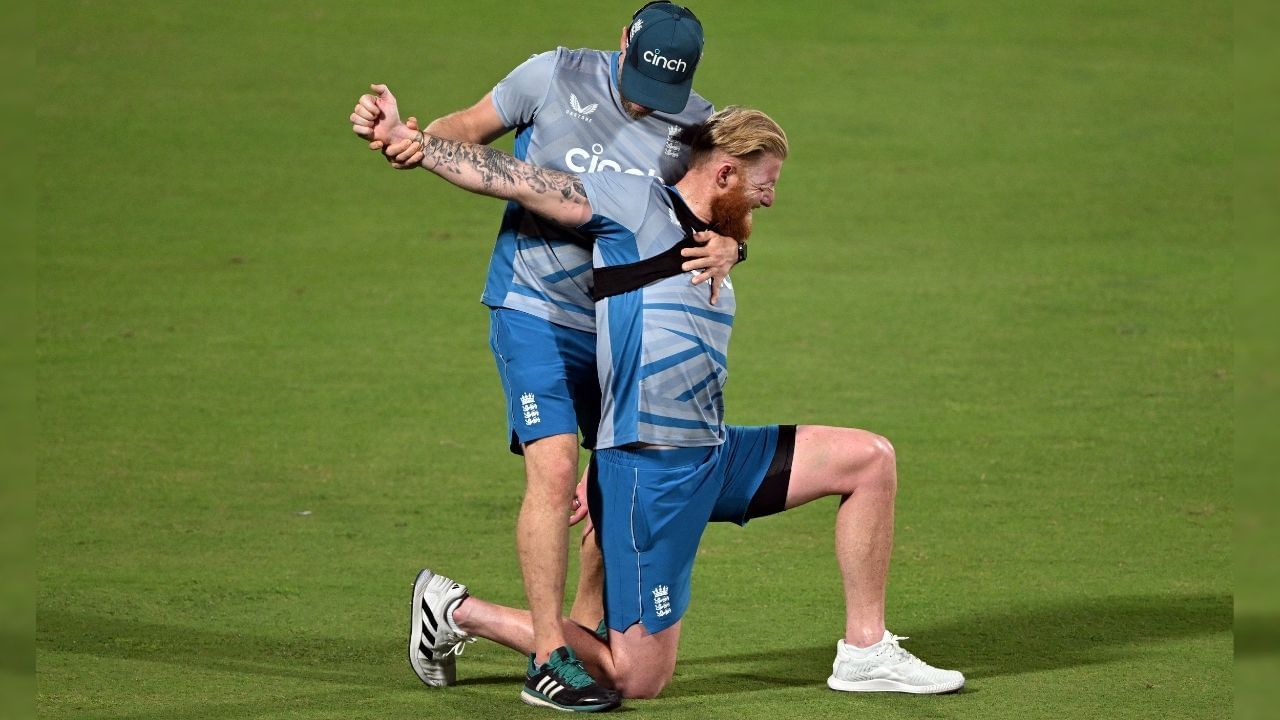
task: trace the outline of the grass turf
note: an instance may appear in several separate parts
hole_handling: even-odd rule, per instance
[[[728,404],[732,423],[808,422],[869,427],[895,440],[902,481],[888,623],[924,658],[968,673],[968,690],[951,697],[851,697],[823,687],[842,620],[828,501],[741,529],[712,527],[703,544],[676,678],[661,700],[628,705],[652,717],[821,717],[850,713],[894,718],[1227,717],[1231,712],[1231,633],[1230,6],[1223,3],[985,2],[962,4],[697,3],[710,40],[697,85],[713,101],[761,106],[787,127],[793,147],[775,208],[759,214],[751,262],[735,273],[739,310]],[[611,47],[632,5],[615,2],[576,10],[491,2],[379,9],[330,3],[62,3],[41,6],[38,37],[38,488],[37,709],[43,718],[536,717],[515,700],[523,665],[510,651],[481,642],[460,660],[461,686],[437,693],[421,688],[403,660],[409,584],[419,566],[430,563],[496,602],[522,603],[512,535],[521,489],[520,462],[502,451],[501,397],[485,342],[486,315],[476,302],[500,205],[450,189],[425,173],[395,175],[347,134],[345,116],[368,81],[384,81],[423,119],[470,103],[524,56],[557,45]]]

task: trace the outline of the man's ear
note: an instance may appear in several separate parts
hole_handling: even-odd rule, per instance
[[[724,188],[728,186],[730,177],[736,173],[736,166],[731,162],[724,160],[717,169],[715,177],[717,187]]]
[[[630,26],[625,24],[622,28],[620,39],[620,50],[625,54],[626,51],[629,45],[629,38]]]

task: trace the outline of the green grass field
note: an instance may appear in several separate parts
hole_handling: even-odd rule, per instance
[[[709,43],[696,85],[712,100],[762,107],[787,128],[793,148],[774,209],[758,213],[751,261],[734,274],[739,310],[728,404],[731,423],[802,422],[868,427],[895,441],[902,476],[888,625],[925,659],[967,672],[967,691],[949,697],[847,696],[824,688],[843,617],[830,533],[835,502],[818,503],[744,529],[713,527],[703,543],[676,676],[662,700],[627,704],[643,716],[758,718],[1228,718],[1232,713],[1231,7],[1228,3],[1136,1],[761,3],[698,0]],[[547,717],[517,701],[522,659],[488,642],[467,649],[454,689],[425,690],[404,662],[409,585],[420,566],[436,566],[496,602],[523,604],[512,536],[522,485],[521,462],[504,451],[501,391],[487,346],[487,315],[477,302],[501,204],[451,189],[426,173],[394,173],[350,135],[346,115],[369,81],[390,83],[405,109],[427,119],[472,102],[525,56],[557,45],[611,47],[637,1],[555,6],[543,3],[99,2],[61,0],[41,5],[38,36],[37,578],[37,713],[46,718],[246,718]]]

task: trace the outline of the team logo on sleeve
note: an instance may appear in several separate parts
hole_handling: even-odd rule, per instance
[[[600,103],[592,103],[584,107],[574,93],[569,95],[570,107],[566,110],[566,114],[576,119],[591,122],[591,118],[587,116],[593,114],[597,109]]]

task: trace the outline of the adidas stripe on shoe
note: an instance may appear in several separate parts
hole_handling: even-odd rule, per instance
[[[417,676],[424,684],[434,687],[450,686],[456,683],[456,656],[461,654],[464,644],[475,641],[452,622],[452,611],[467,595],[467,587],[425,568],[418,575],[413,586],[408,653],[409,663]]]
[[[561,647],[552,652],[547,663],[539,667],[534,664],[534,656],[530,654],[526,683],[520,697],[526,704],[570,712],[601,712],[614,709],[621,704],[620,695],[615,691],[598,685],[585,670],[571,648]]]

